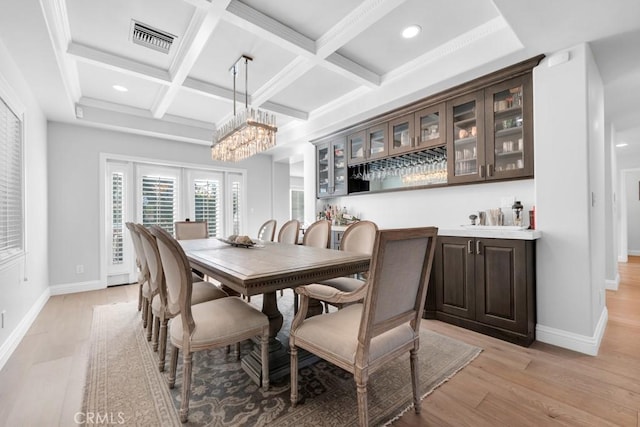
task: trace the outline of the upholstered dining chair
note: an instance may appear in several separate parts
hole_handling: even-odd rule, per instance
[[[167,305],[166,278],[155,238],[148,229],[137,223],[137,228],[147,261],[149,272],[149,281],[152,289],[156,291],[151,301],[149,320],[153,327],[153,350],[158,351],[159,361],[158,366],[160,371],[164,370],[165,362],[167,335],[167,325],[169,320],[179,314]],[[191,278],[192,286],[191,305],[229,296],[226,293],[213,284],[199,280],[192,273]],[[147,329],[147,338],[150,339],[152,327]]]
[[[300,227],[300,221],[293,219],[284,223],[280,229],[278,235],[277,241],[281,243],[294,244],[298,244],[298,239]]]
[[[363,220],[350,225],[345,231],[340,242],[339,250],[354,252],[372,254],[373,246],[378,226],[373,221]],[[353,292],[367,283],[363,280],[355,277],[340,277],[326,280],[318,283],[325,285],[331,286],[343,292]],[[325,311],[328,312],[328,305],[334,305],[340,308],[343,304],[332,304],[325,301]],[[367,276],[365,271],[364,276]]]
[[[208,225],[207,221],[178,221],[174,223],[174,232],[176,240],[187,240],[205,238],[209,237]]]
[[[331,222],[327,220],[318,220],[310,225],[306,230],[303,237],[302,245],[322,248],[329,248],[331,232]],[[294,291],[294,312],[297,312],[298,302],[298,296]],[[283,290],[281,290],[281,295],[283,294]]]
[[[327,220],[318,220],[310,225],[306,230],[303,236],[303,245],[321,248],[328,248],[330,243],[331,229],[331,222]]]
[[[140,237],[133,222],[126,222],[125,224],[130,233],[136,255],[136,262],[138,269],[138,282],[139,286],[138,305],[138,309],[141,313],[143,324],[143,328],[147,328],[147,319],[149,307],[149,302],[151,298],[149,280],[149,273],[145,255],[141,244]]]
[[[300,309],[294,319],[290,332],[291,376],[291,402],[294,407],[298,402],[298,348],[305,349],[353,374],[357,386],[359,426],[368,426],[367,384],[370,375],[393,359],[409,351],[414,411],[420,413],[418,386],[418,354],[420,335],[420,325],[435,248],[437,233],[436,227],[377,231],[367,285],[352,293],[343,293],[331,287],[315,284],[298,287],[295,291],[301,295]],[[357,301],[363,297],[363,302],[350,305],[332,313],[306,318],[310,297],[337,302]]]
[[[275,237],[275,234],[277,222],[275,219],[270,219],[260,226],[257,236],[257,240],[269,241],[273,241]]]
[[[260,336],[262,364],[262,386],[265,391],[269,389],[269,359],[268,355],[269,323],[267,316],[238,297],[221,298],[199,304],[191,305],[191,297],[193,290],[188,260],[180,244],[169,234],[159,227],[153,226],[150,231],[156,238],[157,245],[166,278],[167,304],[169,310],[181,313],[170,322],[169,337],[172,346],[169,379],[169,387],[173,388],[175,383],[178,353],[182,349],[183,367],[183,380],[181,396],[180,418],[182,422],[186,422],[188,417],[192,370],[192,354],[198,351],[222,347],[255,337]]]

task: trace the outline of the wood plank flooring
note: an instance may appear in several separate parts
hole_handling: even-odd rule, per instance
[[[483,348],[481,355],[468,366],[426,398],[422,403],[420,416],[410,411],[394,423],[394,427],[437,426],[640,426],[640,257],[630,257],[630,262],[619,264],[621,283],[618,291],[606,291],[609,320],[599,356],[593,357],[537,342],[527,349],[437,321],[423,321],[424,327]],[[21,343],[0,373],[0,426],[74,426],[74,415],[81,406],[88,347],[88,340],[93,306],[137,299],[137,287],[131,285],[90,292],[51,297]]]

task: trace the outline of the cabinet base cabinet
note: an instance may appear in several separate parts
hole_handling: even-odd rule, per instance
[[[436,319],[521,345],[528,346],[535,340],[535,240],[523,240],[439,236],[425,308],[424,318]]]

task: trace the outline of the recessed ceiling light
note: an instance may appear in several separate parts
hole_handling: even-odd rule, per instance
[[[402,32],[402,36],[407,39],[412,38],[418,35],[421,31],[421,27],[418,25],[413,25],[406,27]]]
[[[125,87],[120,85],[112,85],[113,89],[120,92],[127,92],[128,90],[129,89]]]
[[[628,145],[627,143],[620,143],[616,144],[616,147],[624,147]]]

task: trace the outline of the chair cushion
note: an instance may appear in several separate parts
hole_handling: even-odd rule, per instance
[[[346,363],[351,364],[355,363],[355,359],[358,341],[358,336],[362,315],[363,304],[353,304],[335,312],[316,316],[306,319],[295,332],[296,345],[305,348],[304,342],[313,343],[314,348],[321,348],[328,354]],[[393,350],[412,341],[414,337],[413,329],[406,323],[375,337],[371,341],[369,356],[369,364],[373,363],[375,360]]]
[[[234,337],[242,337],[253,332],[256,336],[261,334],[263,328],[268,327],[269,323],[267,316],[238,297],[227,297],[193,305],[192,314],[195,326],[191,339],[193,347],[204,347],[218,343],[235,342]],[[183,335],[182,316],[178,316],[171,321],[170,328],[170,336],[172,344],[182,348]]]
[[[192,305],[197,304],[216,299],[221,298],[227,297],[229,295],[213,284],[209,282],[198,281],[193,283],[191,301]]]
[[[324,285],[330,286],[343,292],[352,292],[358,289],[366,283],[365,281],[349,277],[340,277],[318,282]]]

